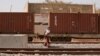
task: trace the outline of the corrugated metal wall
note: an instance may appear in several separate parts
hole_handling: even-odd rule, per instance
[[[78,19],[77,16],[79,15],[72,13],[74,14],[62,13],[51,13],[50,16],[50,21],[51,33],[60,33],[58,34],[63,33],[78,33],[78,29],[77,26],[78,26],[77,19]]]
[[[100,35],[100,14],[98,14],[98,32]]]
[[[14,33],[27,34],[35,32],[34,31],[33,28],[34,30],[34,18],[33,14],[29,13],[0,13],[0,33]]]
[[[78,21],[79,19],[78,25],[79,23],[79,33],[98,33],[98,25],[97,27],[98,22],[97,24],[98,20],[97,22],[98,19],[96,15],[97,14],[90,14],[86,13],[88,14],[84,13],[79,13],[79,17]]]
[[[98,29],[97,22],[98,24],[97,19],[97,18],[96,14],[92,14],[86,13],[88,14],[84,13],[85,14],[81,13],[83,14],[79,13],[51,13],[50,16],[50,21],[51,33],[60,34],[68,33],[69,34],[85,33],[89,33],[87,34],[92,33],[98,33]]]

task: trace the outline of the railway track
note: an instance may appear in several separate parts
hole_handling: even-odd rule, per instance
[[[100,44],[100,42],[64,42],[60,41],[62,42],[59,41],[57,42],[49,42],[52,43],[59,43],[64,44],[62,43],[71,44]],[[35,44],[40,43],[46,43],[44,42],[30,42],[33,43],[37,43]]]
[[[70,54],[75,55],[73,54],[78,55],[91,54],[93,54],[100,55],[100,48],[67,48],[69,49],[65,48],[67,49],[61,48],[55,48],[57,49],[53,48],[0,48],[0,53],[14,54],[22,53],[23,54]]]

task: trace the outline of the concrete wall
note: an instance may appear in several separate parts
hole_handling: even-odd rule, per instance
[[[51,6],[49,4],[39,3],[29,3],[28,8],[29,13],[30,12],[39,13],[46,13],[50,12],[55,13],[79,13],[77,12],[86,13],[93,13],[94,9],[92,8],[94,7],[93,4],[69,4],[57,5],[53,5],[51,9]]]
[[[35,28],[35,33],[37,33],[41,35],[44,35],[45,29],[49,26],[47,25],[35,25],[34,28],[35,26],[34,30]]]
[[[28,43],[28,36],[24,34],[0,34],[0,48],[26,48]]]
[[[48,19],[49,15],[50,14],[44,13],[45,14],[41,13],[39,14],[35,14],[34,18],[35,17],[34,23],[35,22],[48,23],[49,21],[49,17]]]
[[[40,24],[36,24],[34,25],[34,29],[35,33],[37,33],[43,35],[45,31],[45,30],[49,25],[49,14],[44,14],[46,13],[42,14],[43,13],[39,14],[35,14],[35,18],[34,22],[37,23],[42,23]],[[43,25],[46,24],[48,25]]]
[[[92,39],[88,39],[80,38],[81,39],[77,38],[72,38],[71,42],[100,42],[100,39],[99,38],[95,39],[97,38]]]

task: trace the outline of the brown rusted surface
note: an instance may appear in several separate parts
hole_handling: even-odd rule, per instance
[[[98,14],[98,32],[100,35],[100,14]]]
[[[79,13],[51,13],[50,16],[50,21],[51,33],[58,34],[62,34],[66,33],[71,34],[77,34],[82,33],[87,34],[94,33],[98,33],[98,22],[97,15],[95,14],[83,13],[85,14],[81,13],[83,14]]]
[[[91,34],[96,33],[98,32],[98,25],[97,27],[98,22],[97,24],[98,20],[97,22],[98,19],[96,14],[83,13],[79,13],[79,20],[78,18],[79,22],[78,20],[79,27],[78,25],[79,29],[79,33],[83,33],[87,34],[88,33],[93,33]]]
[[[58,34],[63,33],[78,33],[78,27],[77,29],[78,24],[77,21],[78,17],[77,16],[79,15],[72,13],[74,14],[62,13],[51,13],[50,16],[50,21],[51,33],[60,33]]]
[[[29,13],[0,13],[0,33],[4,33],[2,34],[7,33],[16,33],[25,34],[32,33],[34,32],[33,28],[34,30],[33,26],[34,28],[34,23],[33,25],[34,19],[33,14]]]

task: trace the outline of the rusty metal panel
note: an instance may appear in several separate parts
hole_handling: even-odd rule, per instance
[[[98,22],[96,14],[92,14],[86,13],[82,14],[84,13],[80,14],[82,13],[51,13],[50,16],[50,21],[51,33],[60,34],[67,34],[65,33],[72,34],[81,34],[82,33],[87,34],[94,33],[98,33],[98,24],[97,20]]]
[[[62,34],[69,33],[78,33],[78,15],[74,13],[69,14],[71,13],[51,13],[50,16],[50,21],[51,33],[57,33],[59,34],[64,33]]]
[[[33,33],[34,31],[34,17],[32,13],[0,13],[0,33],[13,33],[26,34]]]
[[[97,23],[97,19],[96,14],[83,13],[79,13],[79,33],[85,33],[85,34],[89,33],[87,34],[92,33],[97,33],[98,31],[98,30],[97,26],[98,28]]]
[[[100,35],[100,14],[98,14],[98,32]]]

